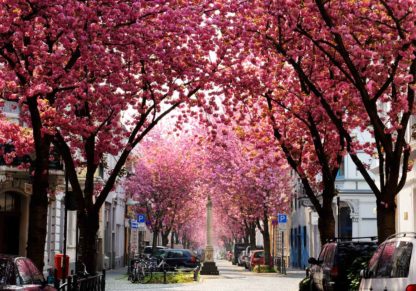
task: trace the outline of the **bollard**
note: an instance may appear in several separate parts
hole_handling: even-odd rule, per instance
[[[103,269],[102,274],[101,287],[101,291],[105,291],[105,285],[106,275],[106,271],[107,270]]]
[[[68,291],[78,291],[78,279],[77,275],[75,275],[72,277],[72,281],[71,284],[68,285],[69,288]]]
[[[58,270],[54,269],[54,288],[58,290],[59,290],[60,281],[59,280],[57,277],[57,271]]]
[[[72,276],[68,276],[67,281],[67,288],[66,290],[70,291],[74,290],[72,288]]]
[[[165,269],[163,272],[164,276],[163,281],[164,284],[167,284],[167,273]]]
[[[193,280],[196,281],[198,280],[198,275],[200,267],[201,266],[197,266],[194,270],[194,275]]]

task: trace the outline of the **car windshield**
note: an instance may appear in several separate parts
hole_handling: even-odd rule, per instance
[[[264,256],[264,252],[255,252],[254,255],[255,258],[263,258]]]
[[[159,249],[155,252],[154,256],[158,257],[162,257],[166,256],[167,251],[164,249]]]
[[[44,280],[43,276],[36,267],[33,263],[33,262],[26,258],[18,258],[20,259],[16,259],[16,265],[23,284],[41,284]]]
[[[0,259],[0,285],[6,285],[11,284],[9,285],[15,284],[15,274],[13,264],[13,262],[8,259]]]

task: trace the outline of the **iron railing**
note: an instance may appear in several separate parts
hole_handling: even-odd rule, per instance
[[[75,275],[67,277],[66,283],[60,283],[59,281],[55,281],[55,288],[59,291],[105,291],[105,282],[106,274],[104,269],[101,274],[94,275],[85,277],[79,278]]]

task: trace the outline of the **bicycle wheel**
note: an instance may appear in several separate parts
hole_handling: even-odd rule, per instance
[[[151,281],[152,277],[152,273],[153,274],[151,270],[147,268],[142,268],[139,273],[138,275],[138,279],[139,283],[145,284]]]

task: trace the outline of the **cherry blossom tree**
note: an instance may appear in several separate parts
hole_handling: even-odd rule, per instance
[[[58,149],[65,163],[65,168],[79,207],[78,215],[83,259],[91,273],[95,273],[96,259],[96,238],[99,210],[113,187],[131,151],[160,120],[176,109],[184,109],[185,104],[197,105],[203,108],[209,106],[200,91],[210,88],[209,81],[210,72],[215,71],[221,58],[209,59],[209,52],[218,49],[215,45],[216,32],[202,23],[209,18],[205,12],[216,8],[205,1],[126,1],[54,1],[40,0],[36,1],[5,1],[1,2],[0,27],[0,62],[2,69],[0,87],[6,100],[17,102],[22,110],[22,117],[32,129],[35,152],[33,194],[31,200],[28,245],[28,254],[39,267],[43,266],[44,241],[46,233],[46,223],[49,155],[52,143]],[[117,155],[118,161],[101,188],[95,188],[94,173],[108,154]],[[80,180],[76,172],[85,168],[86,175]]]
[[[148,140],[144,141],[139,149],[140,155],[137,163],[135,167],[135,175],[130,177],[125,183],[127,192],[137,201],[139,202],[137,210],[146,213],[150,228],[153,233],[153,239],[152,246],[155,251],[158,235],[162,234],[162,244],[166,246],[168,242],[169,236],[173,230],[180,231],[180,226],[196,212],[198,195],[194,195],[194,184],[197,180],[199,171],[197,165],[194,161],[192,154],[192,148],[187,147],[190,143],[180,140],[170,140],[159,135],[152,135]]]
[[[415,55],[415,22],[414,1],[281,1],[255,1],[226,5],[228,23],[235,24],[229,30],[233,37],[251,51],[238,54],[237,56],[246,58],[249,54],[262,56],[254,61],[262,67],[262,60],[267,59],[281,67],[273,73],[280,78],[280,82],[267,83],[268,88],[275,88],[288,81],[297,80],[297,87],[318,101],[345,142],[348,153],[376,196],[379,240],[383,241],[387,236],[395,232],[395,197],[405,184],[409,165],[410,148],[406,139],[406,133],[410,117],[413,111],[416,66]],[[357,141],[352,133],[357,129],[370,132],[373,136],[375,144],[374,153],[378,158],[379,180],[377,184],[372,178],[365,160],[358,156]]]
[[[263,235],[266,265],[270,265],[270,236],[268,227],[269,217],[279,212],[283,213],[288,212],[290,200],[290,179],[285,159],[280,155],[276,155],[275,149],[271,147],[264,147],[255,139],[245,139],[241,137],[251,129],[239,127],[234,131],[223,131],[216,136],[216,144],[210,154],[211,172],[213,176],[212,185],[217,188],[217,192],[222,194],[217,195],[218,202],[213,199],[214,203],[225,206],[228,212],[235,211],[237,220],[243,228],[249,230],[249,224],[254,223]],[[230,196],[226,205],[222,196]],[[252,245],[255,240],[251,239]]]

